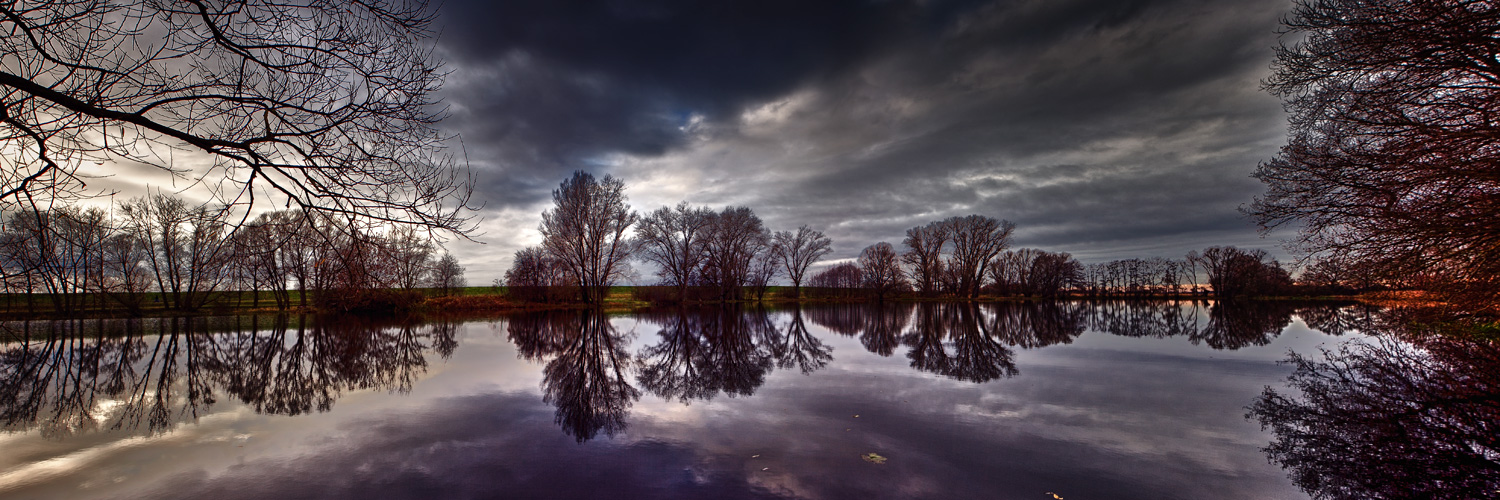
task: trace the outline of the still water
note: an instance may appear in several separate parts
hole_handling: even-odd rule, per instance
[[[1283,391],[1295,366],[1283,362],[1291,352],[1317,359],[1324,349],[1371,339],[1357,327],[1379,311],[1363,306],[1139,302],[807,307],[801,310],[691,309],[608,316],[589,312],[528,314],[478,321],[393,325],[290,317],[7,323],[0,341],[0,498],[364,498],[841,498],[1226,499],[1308,498],[1264,450],[1274,436],[1246,413],[1267,386]]]

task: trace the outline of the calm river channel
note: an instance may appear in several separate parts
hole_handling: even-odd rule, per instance
[[[689,309],[615,315],[576,311],[518,315],[480,321],[397,324],[290,317],[196,318],[7,323],[0,340],[0,498],[49,499],[600,498],[1015,499],[1272,499],[1307,497],[1263,450],[1274,436],[1246,413],[1267,386],[1283,389],[1294,367],[1283,362],[1291,351],[1314,357],[1345,342],[1370,340],[1353,327],[1369,307],[1281,303],[1135,302],[1125,303],[1044,303],[811,306],[799,310]]]

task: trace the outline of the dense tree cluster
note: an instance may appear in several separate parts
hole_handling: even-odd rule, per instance
[[[1284,22],[1290,43],[1279,48],[1266,89],[1283,100],[1290,114],[1289,140],[1277,156],[1262,164],[1256,174],[1268,190],[1249,210],[1266,229],[1289,225],[1300,227],[1299,248],[1311,254],[1342,260],[1391,280],[1426,274],[1430,287],[1456,303],[1482,310],[1500,307],[1500,181],[1495,163],[1500,159],[1500,44],[1493,42],[1500,31],[1500,9],[1493,2],[1406,0],[1301,0]]]
[[[1027,248],[1004,252],[995,258],[989,267],[989,277],[995,292],[1002,294],[1032,295],[1054,297],[1068,290],[1084,283],[1084,267],[1068,253],[1056,253]]]
[[[1006,249],[1015,226],[1012,222],[976,215],[970,215],[942,220],[909,229],[903,242],[907,249],[902,258],[909,268],[918,291],[927,294],[944,292],[963,297],[978,297],[993,259]]]
[[[553,192],[555,207],[542,215],[543,246],[518,251],[505,283],[522,291],[522,298],[534,299],[541,287],[577,287],[584,302],[599,303],[609,287],[630,273],[629,258],[633,257],[653,267],[661,285],[675,289],[671,300],[737,301],[753,297],[759,300],[778,275],[788,276],[797,291],[809,267],[831,250],[831,241],[820,232],[803,225],[794,231],[771,232],[749,207],[730,207],[717,211],[684,203],[651,211],[643,217],[628,209],[623,183],[609,175],[600,180],[580,170]]]
[[[463,269],[451,255],[438,256],[432,242],[410,226],[381,231],[316,212],[288,211],[266,212],[242,224],[220,205],[194,205],[171,195],[156,194],[121,202],[112,215],[101,208],[80,208],[66,205],[43,211],[19,211],[8,214],[0,231],[0,285],[9,293],[26,295],[32,307],[39,299],[57,313],[74,313],[86,308],[119,308],[135,314],[154,302],[176,311],[197,311],[225,298],[225,291],[251,291],[252,306],[259,306],[260,292],[269,292],[275,307],[307,306],[310,298],[326,308],[348,310],[380,305],[362,303],[371,299],[389,306],[393,296],[369,291],[386,290],[410,291],[418,286],[432,286],[447,290],[461,286]]]

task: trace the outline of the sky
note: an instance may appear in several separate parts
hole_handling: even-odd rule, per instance
[[[980,214],[1016,223],[1012,246],[1070,252],[1085,263],[1132,257],[1180,257],[1189,250],[1222,244],[1278,251],[1283,234],[1262,235],[1239,210],[1264,190],[1250,175],[1286,141],[1286,117],[1277,98],[1259,89],[1269,73],[1280,20],[1293,5],[1287,0],[1204,1],[1052,0],[1035,1],[849,0],[640,1],[446,0],[439,7],[437,51],[450,70],[441,95],[450,112],[442,127],[457,135],[475,176],[483,221],[473,240],[446,244],[466,268],[470,285],[486,285],[504,274],[516,249],[541,242],[537,226],[556,186],[577,169],[623,180],[630,205],[640,213],[681,202],[715,208],[749,206],[773,232],[807,225],[833,238],[831,261],[852,258],[869,245],[883,240],[899,246],[906,229],[951,216]]]

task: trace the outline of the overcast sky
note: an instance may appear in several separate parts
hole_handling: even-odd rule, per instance
[[[607,2],[447,0],[441,4],[439,52],[452,68],[443,93],[452,115],[443,125],[461,136],[485,206],[480,244],[449,242],[476,286],[503,275],[515,250],[540,241],[537,226],[555,187],[576,169],[621,178],[632,206],[642,212],[683,201],[713,207],[748,205],[775,231],[809,225],[834,239],[832,259],[849,258],[878,240],[900,245],[905,229],[937,219],[975,213],[1016,222],[1014,245],[1070,252],[1085,262],[1133,257],[1180,256],[1190,249],[1219,244],[1278,249],[1280,234],[1262,238],[1238,209],[1263,190],[1251,173],[1285,141],[1285,116],[1277,99],[1259,90],[1278,42],[1278,21],[1291,6],[1289,0],[1213,1],[1040,0],[1004,1],[876,0],[612,1]]]

